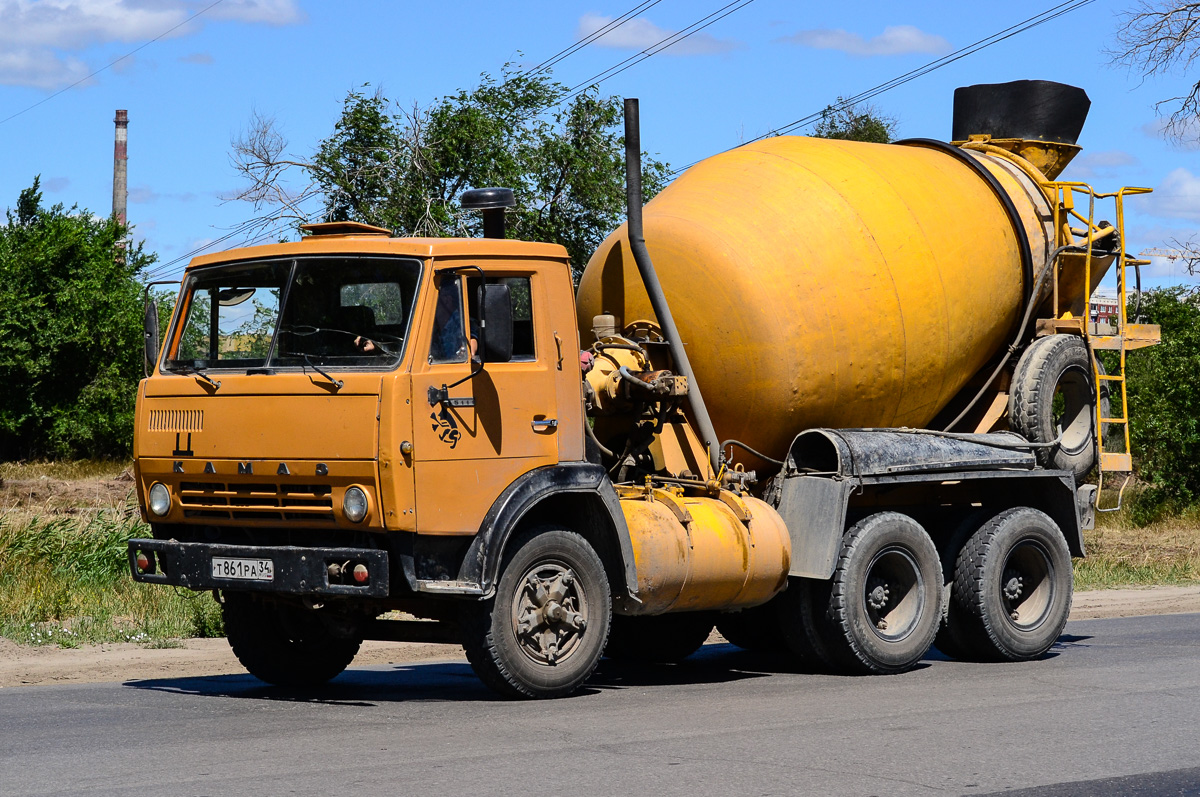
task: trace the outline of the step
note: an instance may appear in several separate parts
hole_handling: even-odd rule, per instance
[[[1100,470],[1107,472],[1132,472],[1131,454],[1101,452],[1100,457]]]

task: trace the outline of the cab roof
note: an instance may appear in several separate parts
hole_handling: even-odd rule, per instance
[[[339,234],[308,235],[299,241],[238,248],[196,257],[188,264],[187,269],[238,261],[325,254],[368,254],[406,256],[422,258],[485,257],[502,259],[525,258],[568,261],[568,255],[564,247],[558,244],[491,238],[453,238],[389,237],[379,232],[356,231]]]

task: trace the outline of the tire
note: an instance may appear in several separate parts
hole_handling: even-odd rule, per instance
[[[962,609],[952,600],[954,576],[959,555],[966,543],[974,533],[996,514],[995,508],[972,511],[957,523],[943,543],[938,546],[944,580],[943,609],[942,620],[933,644],[944,654],[954,659],[972,660],[978,657],[979,643],[975,627],[965,620]]]
[[[1063,436],[1058,446],[1034,449],[1037,460],[1043,467],[1071,471],[1077,483],[1085,478],[1098,461],[1096,426],[1096,391],[1091,357],[1082,337],[1060,334],[1036,339],[1022,355],[1015,370],[1009,402],[1010,427],[1034,443],[1049,443]],[[1056,396],[1062,405],[1056,408]]]
[[[781,635],[787,648],[803,665],[831,672],[840,672],[851,667],[849,655],[839,637],[838,631],[828,616],[832,583],[809,578],[791,577],[786,591],[779,598],[777,613]]]
[[[343,637],[333,633],[317,612],[296,606],[269,604],[246,593],[226,592],[222,608],[226,636],[235,655],[248,672],[267,683],[290,687],[309,687],[325,683],[344,671],[357,654],[362,640],[357,636]]]
[[[925,656],[932,644],[941,622],[944,585],[938,552],[926,531],[912,518],[895,512],[883,512],[868,517],[853,526],[845,537],[841,554],[833,579],[827,616],[839,633],[841,653],[852,671],[873,674],[899,673],[911,669]]]
[[[604,656],[617,660],[646,663],[677,663],[696,652],[706,641],[714,627],[713,616],[706,612],[691,612],[644,617],[614,616],[610,637]]]
[[[1064,536],[1052,519],[1038,510],[1022,507],[1001,512],[972,535],[958,556],[950,603],[957,613],[961,636],[971,641],[971,658],[996,661],[1023,661],[1038,658],[1052,646],[1061,634],[1069,615],[1072,601],[1073,577],[1071,558]]]
[[[731,613],[723,613],[718,617],[716,628],[727,641],[736,646],[748,651],[760,653],[777,653],[788,649],[781,631],[778,610],[779,603],[776,598],[764,605]]]
[[[463,619],[464,649],[472,668],[485,685],[502,696],[518,698],[552,698],[566,696],[578,689],[593,673],[607,642],[611,620],[611,592],[602,561],[588,542],[575,532],[549,527],[537,527],[520,534],[507,547],[494,597],[465,607]]]

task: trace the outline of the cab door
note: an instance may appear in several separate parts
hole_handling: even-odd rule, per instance
[[[412,399],[417,532],[444,535],[474,535],[491,505],[509,484],[527,471],[558,462],[558,422],[556,382],[556,343],[542,318],[550,315],[541,275],[525,261],[506,268],[502,263],[480,268],[445,268],[435,272],[434,299],[425,309],[418,345],[425,358],[414,362]],[[472,353],[479,345],[478,307],[475,299],[480,279],[508,284],[514,319],[513,357],[507,362],[485,362],[482,372],[472,377]],[[446,385],[449,402],[430,401],[430,389],[439,390]]]

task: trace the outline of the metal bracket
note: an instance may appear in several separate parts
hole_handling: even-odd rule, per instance
[[[475,399],[472,397],[454,398],[449,397],[447,385],[443,384],[440,389],[431,385],[428,389],[428,401],[431,406],[435,406],[440,403],[450,407],[475,407]]]

